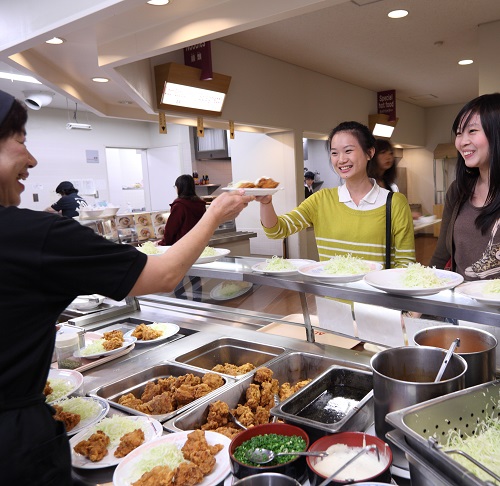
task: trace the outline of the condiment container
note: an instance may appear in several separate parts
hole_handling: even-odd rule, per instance
[[[80,353],[79,337],[77,333],[58,333],[56,336],[55,348],[58,366],[59,369],[74,369],[80,367],[82,364],[82,359]]]

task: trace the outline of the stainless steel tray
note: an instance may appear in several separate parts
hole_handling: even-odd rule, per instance
[[[240,340],[228,337],[221,337],[198,348],[182,355],[173,358],[177,362],[209,370],[219,364],[229,363],[238,366],[248,363],[250,363],[258,367],[267,363],[286,352],[285,348],[256,342]],[[225,375],[234,378],[240,379],[254,373],[252,372],[237,376]]]
[[[347,430],[361,431],[366,430],[374,421],[373,394],[373,378],[371,372],[334,365],[325,371],[303,388],[271,410],[271,413],[286,422],[299,426],[309,434],[311,441],[325,435]],[[343,411],[342,406],[349,399],[358,402],[351,408]],[[337,401],[339,405],[332,408],[326,406],[332,401]]]
[[[265,366],[273,371],[273,377],[279,381],[280,385],[288,381],[292,385],[302,380],[309,379],[313,379],[334,364],[339,362],[336,359],[309,353],[294,352],[283,355]],[[176,416],[164,423],[164,428],[169,431],[174,432],[191,430],[199,428],[206,423],[209,403],[202,403]],[[253,373],[248,376],[240,379],[236,383],[230,384],[222,390],[211,397],[210,402],[218,400],[226,402],[230,408],[236,408],[239,403],[244,403],[246,400],[245,394],[248,387],[253,382]]]
[[[465,436],[473,433],[477,424],[487,417],[494,411],[497,417],[500,400],[500,380],[490,382],[465,389],[387,414],[386,421],[404,434],[407,444],[429,461],[437,465],[442,472],[459,486],[485,486],[489,483],[478,478],[454,460],[452,456],[444,453],[439,447],[447,442],[450,430],[455,429],[460,430]]]
[[[172,412],[161,414],[147,414],[118,403],[118,399],[123,395],[133,393],[136,397],[140,397],[144,390],[147,383],[161,378],[165,378],[171,376],[178,377],[189,373],[201,378],[208,372],[205,370],[171,362],[163,362],[137,373],[90,391],[88,396],[95,396],[107,400],[111,406],[133,415],[149,416],[163,422],[203,401],[210,400],[212,396],[220,390],[226,387],[230,383],[235,383],[234,379],[222,376],[225,385],[192,402],[183,406]]]

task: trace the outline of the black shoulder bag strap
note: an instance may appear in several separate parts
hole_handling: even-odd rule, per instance
[[[387,196],[386,205],[386,260],[385,269],[391,269],[391,239],[392,241],[391,234],[391,208],[393,192],[391,190]]]

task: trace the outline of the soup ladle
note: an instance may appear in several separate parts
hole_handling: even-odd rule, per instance
[[[460,346],[460,338],[456,338],[452,343],[449,349],[446,354],[442,364],[434,381],[436,383],[440,381],[441,381],[443,375],[449,362],[452,355],[455,349]]]
[[[280,456],[306,456],[325,457],[329,454],[325,451],[308,451],[282,452],[276,453],[271,450],[263,448],[256,448],[252,450],[247,452],[246,458],[251,461],[258,464],[265,464],[271,462],[275,457]]]

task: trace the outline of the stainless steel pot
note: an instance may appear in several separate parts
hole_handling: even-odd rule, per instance
[[[459,390],[464,388],[467,364],[463,358],[453,353],[440,383],[434,381],[447,352],[437,347],[421,346],[407,346],[384,350],[373,356],[370,362],[373,372],[373,382],[375,429],[376,433],[380,438],[385,439],[385,435],[391,428],[385,421],[386,414],[440,396]]]
[[[465,388],[491,381],[496,380],[496,355],[497,339],[492,334],[477,328],[462,326],[450,325],[432,327],[420,330],[414,335],[413,340],[416,345],[432,346],[447,349],[455,338],[460,338],[460,345],[454,352],[464,358],[467,363],[468,367],[465,377]]]
[[[300,486],[300,483],[294,479],[285,475],[277,473],[262,473],[243,478],[233,483],[233,486]]]

